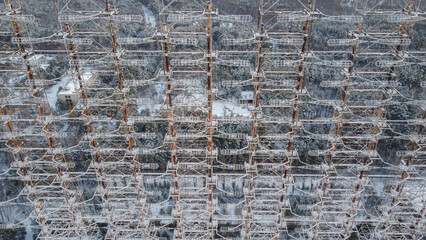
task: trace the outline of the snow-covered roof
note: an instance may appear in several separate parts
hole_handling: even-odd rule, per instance
[[[76,89],[79,89],[79,85],[77,85],[73,82],[75,81],[69,81],[67,85],[61,89],[61,91],[57,94],[67,95],[71,94],[75,94],[76,93]],[[84,72],[81,76],[83,83],[84,84],[85,84],[90,80],[92,79],[93,75],[93,73],[88,71],[89,72]]]

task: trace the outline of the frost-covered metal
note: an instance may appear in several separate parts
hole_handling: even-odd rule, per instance
[[[416,93],[401,86],[413,86],[400,76],[401,69],[411,66],[424,66],[425,49],[411,49],[417,39],[409,35],[416,24],[424,24],[425,16],[420,2],[399,1],[402,8],[360,1],[352,14],[329,15],[316,8],[315,1],[258,1],[258,15],[224,14],[216,8],[214,1],[170,0],[158,2],[158,24],[147,34],[128,34],[125,30],[149,29],[145,15],[118,10],[118,1],[55,1],[57,29],[40,33],[30,30],[39,16],[18,1],[9,1],[0,5],[0,93],[0,151],[6,165],[0,173],[1,181],[21,181],[24,186],[16,197],[6,196],[0,203],[0,211],[25,200],[32,212],[18,223],[0,222],[0,230],[34,226],[38,239],[422,239],[426,237],[426,207],[425,80],[421,80]],[[315,50],[317,22],[339,25],[347,29],[347,36],[330,36],[322,42],[324,49]],[[66,69],[57,79],[45,77],[53,58],[67,58]],[[61,106],[56,104],[58,91],[77,97],[75,103],[66,100]],[[332,78],[311,75],[316,69],[332,72]],[[406,114],[394,114],[394,107],[401,107]],[[250,29],[250,35],[237,33],[241,29]],[[162,97],[158,103],[153,97],[158,92]]]

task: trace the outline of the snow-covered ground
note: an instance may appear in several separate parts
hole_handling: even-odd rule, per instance
[[[30,56],[27,60],[29,64],[32,68],[36,68],[39,67],[43,69],[48,69],[46,68],[50,66],[50,63],[48,63],[54,59],[54,57],[51,57],[40,54],[35,54],[31,56]],[[8,57],[10,58],[5,58],[0,60],[0,64],[6,64],[11,62],[18,65],[23,64],[24,64],[24,60],[20,57]]]
[[[250,116],[250,113],[246,105],[238,104],[230,102],[220,101],[213,101],[213,115],[218,116],[232,116],[230,115],[239,116]]]
[[[48,63],[54,59],[54,57],[50,57],[40,54],[36,54],[34,55],[28,59],[31,65],[39,66],[41,68],[45,70],[50,66],[50,63]]]
[[[31,221],[29,218],[28,220],[24,222],[26,234],[25,232],[25,240],[33,240],[34,238],[34,232],[32,227],[31,226]]]
[[[157,25],[157,21],[152,11],[146,7],[147,6],[142,5],[142,9],[144,13],[145,23],[150,25],[152,27],[156,27]]]
[[[23,82],[21,81],[27,78],[25,74],[21,73],[19,74],[18,74],[13,77],[9,78],[7,82],[8,82],[8,84],[12,85],[18,82]]]

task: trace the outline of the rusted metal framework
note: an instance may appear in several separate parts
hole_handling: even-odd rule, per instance
[[[188,16],[178,14],[174,11],[179,11],[179,5],[187,6],[181,2],[174,2],[162,10],[166,21],[163,26],[163,60],[167,99],[167,111],[169,130],[165,140],[170,146],[171,160],[167,167],[167,171],[172,173],[173,186],[170,193],[173,198],[172,218],[176,220],[176,228],[173,235],[175,239],[213,239],[217,223],[213,218],[215,203],[213,192],[215,181],[213,174],[213,165],[217,152],[213,147],[213,141],[212,100],[213,96],[212,85],[212,73],[214,53],[212,51],[212,19],[213,15],[211,3],[207,3],[205,11],[188,10],[186,14],[191,15],[191,21],[173,19],[177,16]],[[178,55],[171,53],[179,51],[179,45],[183,45],[186,52]],[[197,20],[197,26],[192,27],[192,20]],[[203,49],[203,51],[192,52],[197,48]],[[175,25],[180,23],[182,25],[180,29]]]
[[[29,38],[27,25],[34,21],[34,16],[24,14],[20,6],[14,2],[6,1],[3,10],[4,17],[9,26],[3,25],[7,37],[13,41],[8,45],[5,56],[7,60],[2,69],[2,78],[8,81],[2,83],[2,115],[5,128],[2,137],[5,146],[9,149],[9,153],[3,156],[9,157],[14,156],[15,161],[11,163],[11,169],[16,169],[18,174],[26,184],[25,188],[21,191],[33,206],[33,210],[30,216],[40,227],[39,239],[50,239],[58,237],[67,238],[84,238],[96,234],[97,230],[93,224],[84,222],[80,213],[88,209],[81,197],[81,193],[68,172],[75,165],[65,158],[61,141],[67,137],[67,133],[61,133],[52,121],[52,111],[46,98],[44,81],[40,77],[39,73],[43,63],[43,59],[33,51],[33,46],[25,40]]]
[[[147,206],[147,195],[143,186],[144,182],[142,173],[145,169],[158,168],[158,164],[144,164],[143,159],[139,154],[138,142],[142,139],[150,139],[154,137],[154,133],[134,132],[134,122],[130,118],[132,113],[131,106],[141,102],[141,98],[130,98],[131,90],[126,83],[126,66],[144,67],[148,61],[138,56],[124,53],[119,47],[117,41],[118,25],[128,27],[134,24],[142,24],[143,15],[118,15],[119,11],[107,0],[103,9],[93,8],[92,13],[86,8],[84,14],[70,2],[58,12],[59,21],[64,25],[66,40],[66,45],[76,89],[80,100],[72,111],[76,115],[80,117],[87,129],[80,142],[90,151],[92,160],[87,170],[95,175],[98,183],[94,196],[96,201],[101,201],[102,209],[95,221],[99,224],[107,223],[106,239],[121,239],[125,238],[146,239],[151,236],[149,213]],[[85,48],[81,54],[74,43],[74,38],[84,34],[87,38],[87,28],[92,31],[94,43],[91,47],[94,53],[88,52]],[[101,78],[94,81],[90,81],[83,79],[88,71],[90,75]],[[111,82],[107,85],[102,79],[107,79]]]
[[[47,32],[38,32],[31,29],[39,14],[28,7],[30,3],[8,0],[0,5],[0,67],[1,115],[0,155],[9,166],[0,175],[0,181],[21,180],[25,186],[16,197],[8,196],[0,202],[0,211],[15,204],[24,195],[33,209],[28,218],[18,223],[0,224],[0,228],[37,227],[38,239],[385,239],[424,239],[426,230],[425,139],[425,84],[423,78],[415,89],[405,74],[411,68],[424,70],[425,52],[412,46],[416,39],[410,35],[425,19],[422,2],[360,1],[350,13],[329,14],[314,1],[259,1],[256,13],[233,14],[232,9],[217,10],[223,1],[162,0],[156,2],[156,17],[136,9],[119,8],[119,1],[107,0],[76,1],[58,0],[51,5],[56,22],[46,22]],[[63,61],[64,69],[54,77],[48,77],[55,61]],[[345,29],[335,36],[325,31],[327,24]],[[320,34],[327,35],[327,47],[318,43]],[[65,104],[57,104],[59,94],[67,95]]]

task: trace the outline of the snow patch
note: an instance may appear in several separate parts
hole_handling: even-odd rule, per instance
[[[22,82],[23,80],[27,78],[28,77],[24,74],[19,74],[18,76],[9,78],[8,83],[8,84],[13,85],[16,83]]]
[[[219,101],[213,101],[213,115],[218,116],[230,116],[234,115],[241,116],[250,116],[250,112],[248,110],[247,106],[229,102]]]
[[[25,232],[25,240],[32,240],[34,239],[34,235],[33,228],[31,226],[31,220],[28,219],[28,220],[24,222],[26,234]]]
[[[142,9],[144,13],[145,23],[149,24],[153,27],[156,27],[157,25],[157,21],[152,11],[146,7],[147,6],[142,5]]]

